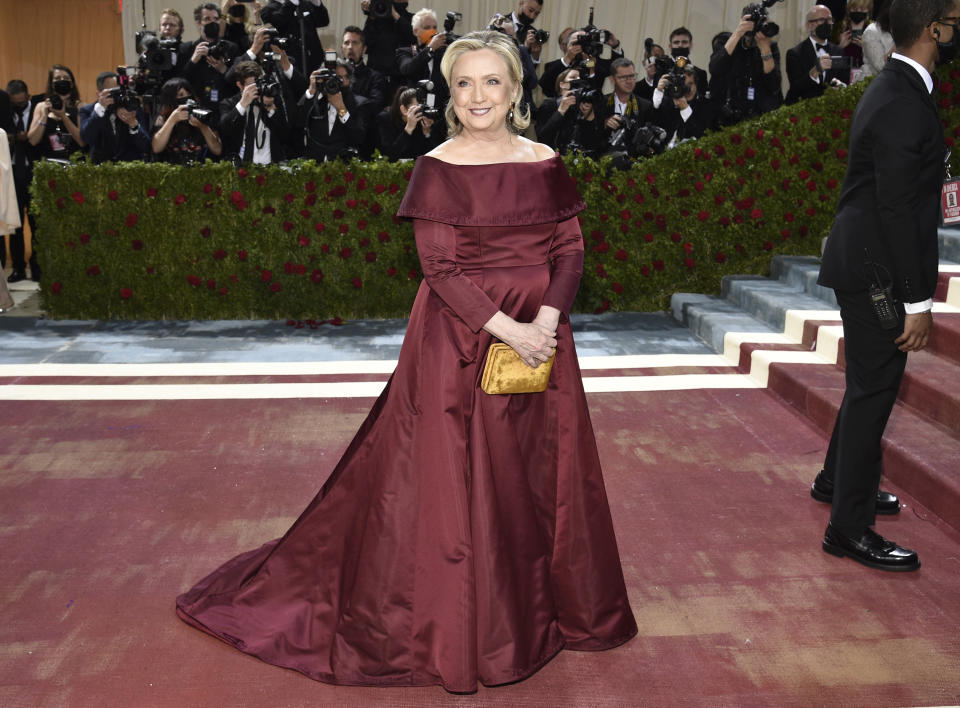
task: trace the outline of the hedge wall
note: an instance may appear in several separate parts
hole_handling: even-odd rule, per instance
[[[289,318],[314,322],[345,318],[406,316],[421,278],[411,226],[394,217],[413,165],[385,161],[318,164],[302,160],[286,166],[239,168],[219,162],[184,169],[162,164],[71,165],[37,163],[33,188],[43,273],[43,308],[54,318],[155,319]],[[863,83],[720,131],[623,170],[610,170],[607,163],[569,156],[564,159],[589,207],[581,216],[586,252],[585,274],[575,308],[580,311],[665,309],[673,291],[716,292],[722,275],[740,273],[766,274],[773,254],[818,254],[821,237],[828,232],[846,165],[847,127]],[[960,78],[960,69],[939,76],[939,98],[949,146],[960,132],[960,93],[954,94],[950,80]]]

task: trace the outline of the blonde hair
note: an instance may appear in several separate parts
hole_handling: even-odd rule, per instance
[[[530,108],[524,104],[521,111],[523,69],[516,43],[512,38],[498,31],[485,30],[472,32],[458,39],[447,48],[441,62],[441,71],[448,85],[452,87],[452,71],[457,60],[465,53],[482,49],[489,49],[494,52],[503,60],[514,88],[514,94],[507,120],[508,128],[519,135],[530,125]],[[454,137],[462,132],[462,126],[455,112],[454,103],[451,98],[446,105],[445,116],[449,137]]]

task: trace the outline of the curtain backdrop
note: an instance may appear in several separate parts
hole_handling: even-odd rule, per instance
[[[595,23],[599,28],[612,30],[622,42],[626,56],[636,61],[642,58],[643,40],[648,36],[665,46],[670,30],[682,25],[691,30],[694,39],[691,57],[695,64],[706,68],[709,60],[711,38],[717,33],[735,27],[748,0],[546,0],[536,26],[552,33],[549,46],[545,48],[542,59],[548,61],[561,56],[556,40],[564,27],[581,27],[586,24],[591,4],[595,9]],[[455,31],[459,34],[484,27],[495,12],[508,13],[516,8],[516,0],[438,0],[432,3],[412,0],[409,5],[411,13],[426,6],[434,9],[441,21],[448,10],[460,11],[464,18]],[[781,55],[803,37],[803,17],[814,1],[784,0],[771,9],[771,19],[781,25]],[[339,31],[351,24],[363,26],[365,18],[360,9],[360,0],[328,0],[325,4],[331,15],[331,24],[320,33],[324,46],[339,49]],[[184,16],[186,26],[183,38],[191,40],[199,36],[192,12],[199,3],[188,0],[146,0],[147,28],[157,30],[161,8],[174,7]],[[135,0],[126,0],[123,4],[123,35],[128,63],[134,60],[133,37],[142,22],[141,3]]]

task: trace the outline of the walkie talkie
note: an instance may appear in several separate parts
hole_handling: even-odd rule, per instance
[[[871,302],[880,324],[883,329],[897,329],[900,325],[900,319],[894,303],[893,292],[893,283],[886,268],[880,264],[869,262],[864,264],[872,267],[874,276],[868,288],[868,292]],[[887,284],[880,278],[880,268],[887,274]]]

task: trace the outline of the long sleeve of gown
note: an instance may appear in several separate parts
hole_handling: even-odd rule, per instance
[[[422,219],[414,219],[414,229],[417,248],[426,283],[467,325],[474,332],[480,331],[499,309],[483,290],[464,274],[456,260],[456,231],[453,225]]]
[[[550,283],[541,304],[557,308],[560,312],[569,313],[581,282],[584,259],[583,243],[578,218],[572,217],[559,222],[550,250],[550,256],[553,266]]]

